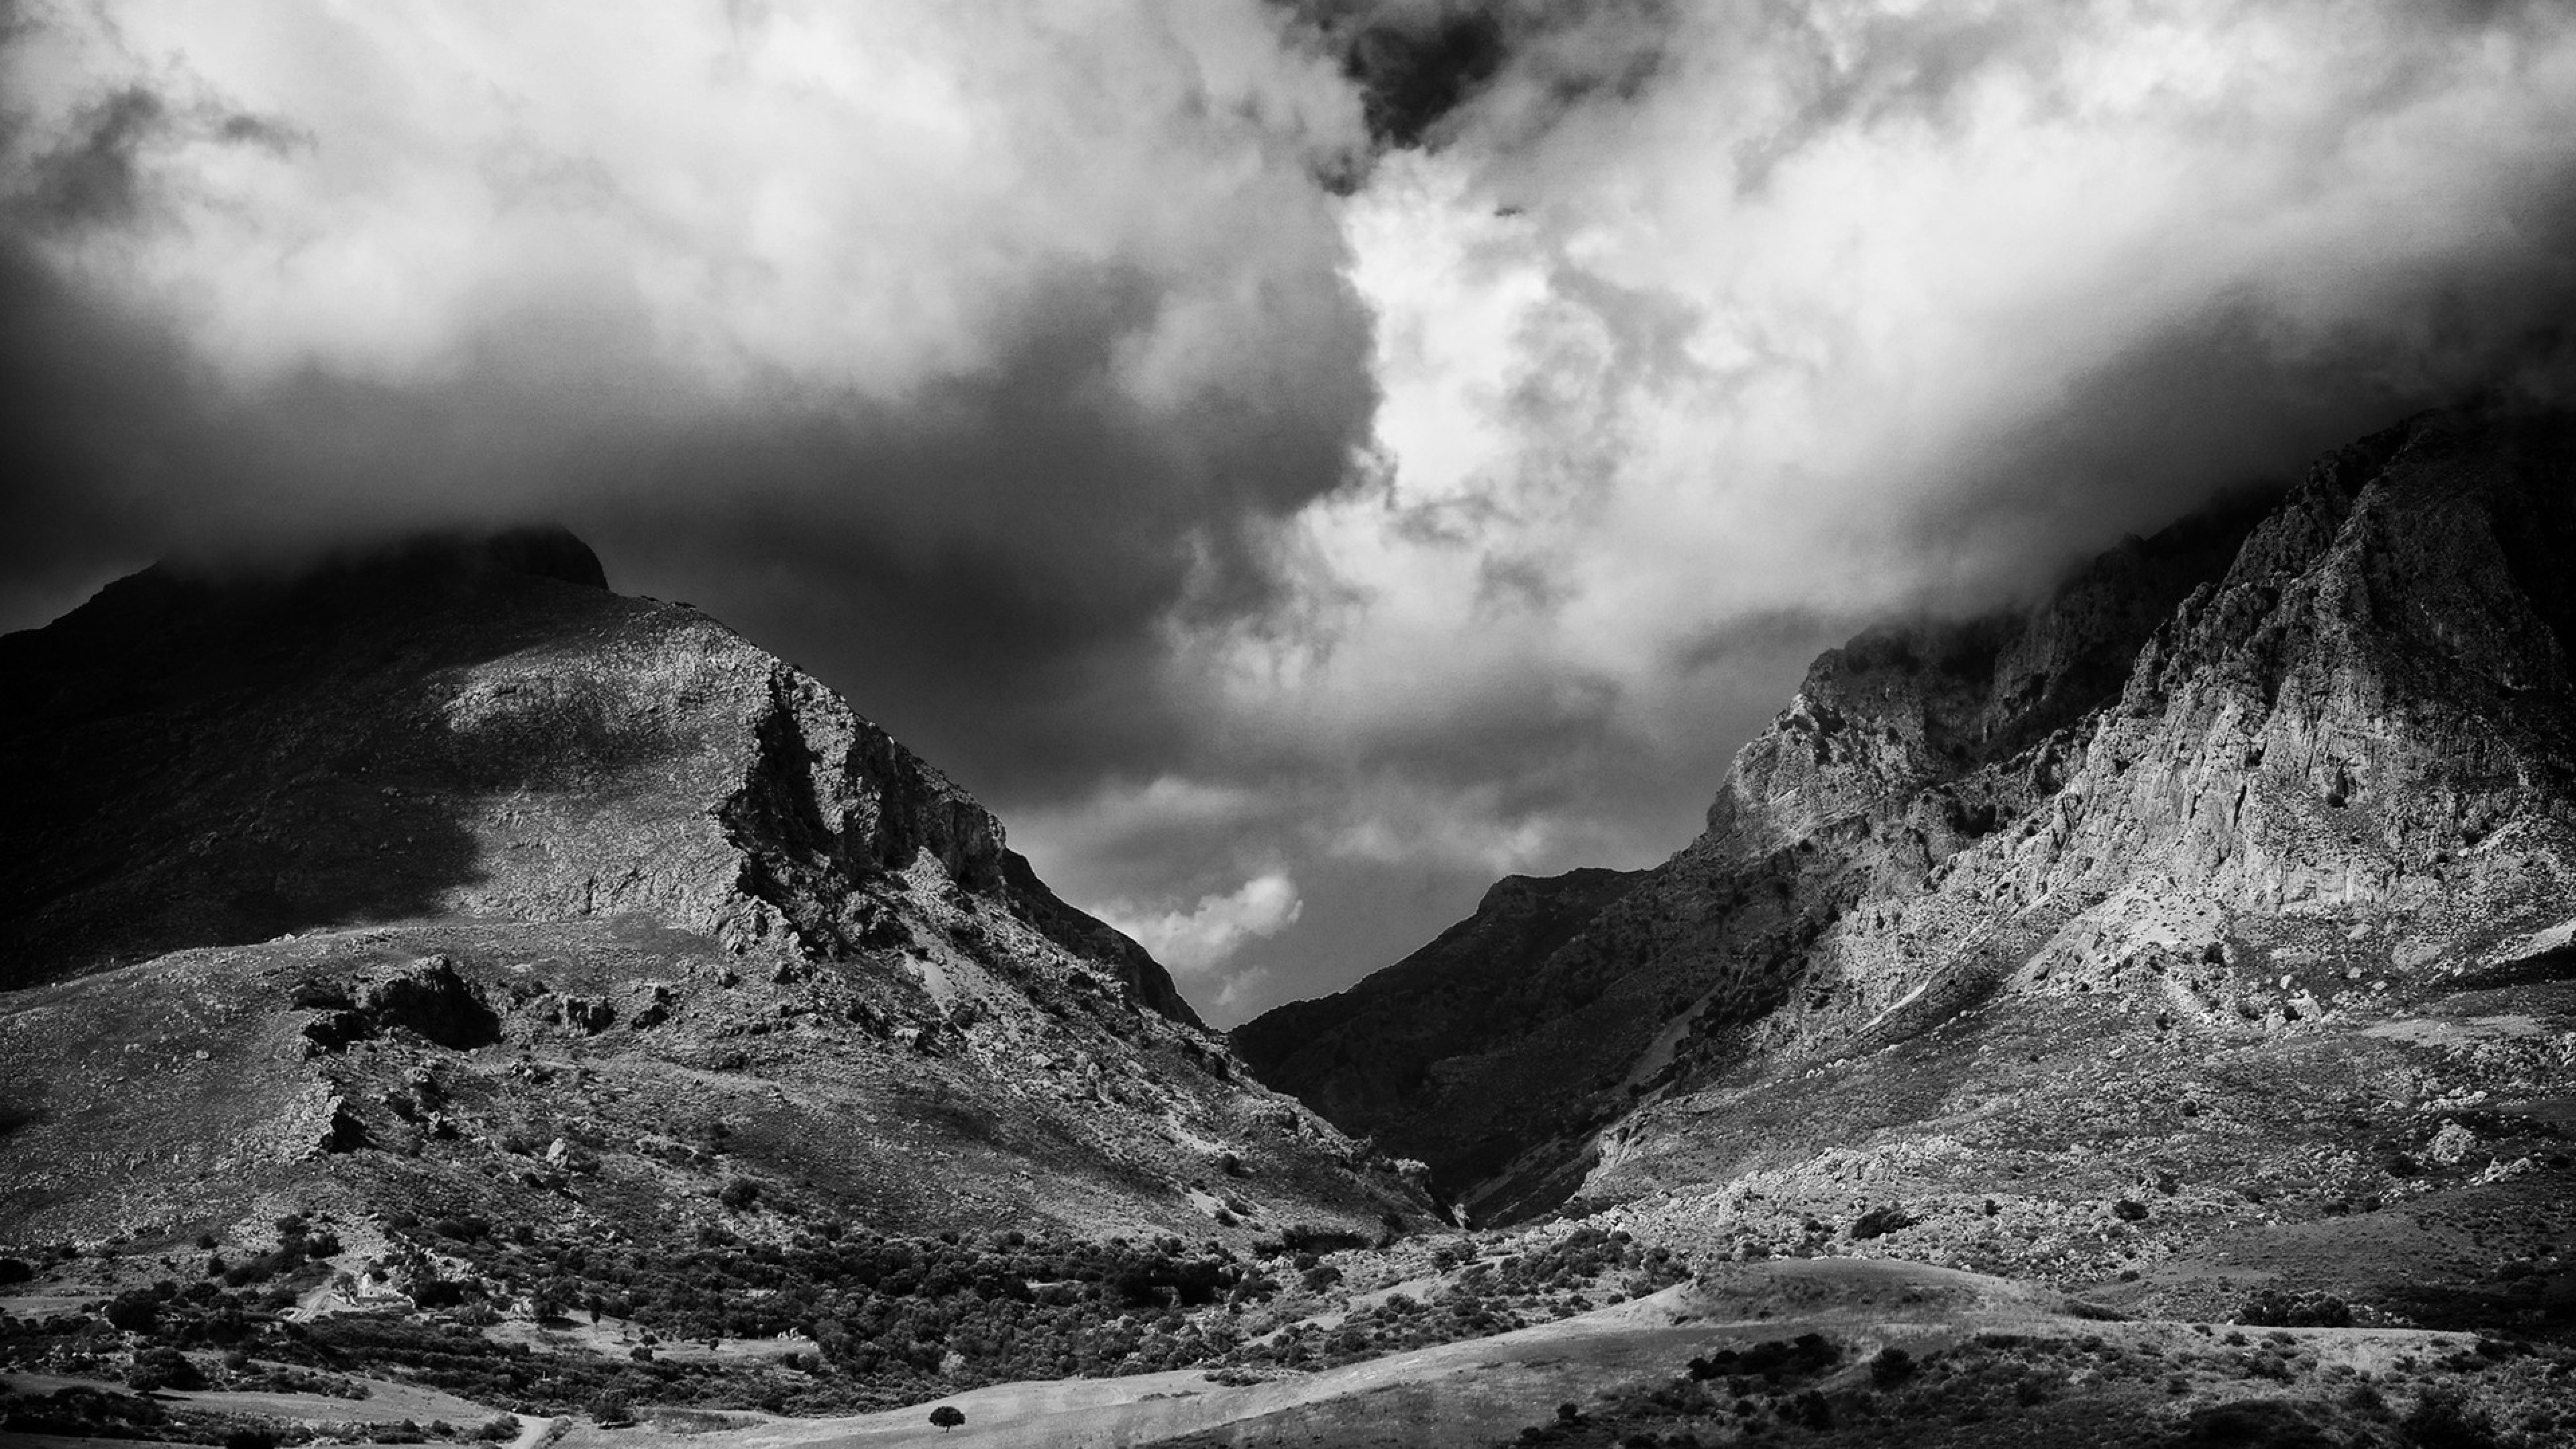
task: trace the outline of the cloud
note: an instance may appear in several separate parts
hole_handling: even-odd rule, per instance
[[[1073,900],[1124,902],[1237,1013],[1353,980],[1465,912],[1494,873],[1650,863],[1689,838],[1731,750],[1779,706],[1812,653],[1882,614],[1980,610],[2031,592],[2083,555],[2414,409],[2566,353],[2576,301],[2576,13],[2559,4],[2117,0],[2020,7],[1855,0],[979,4],[434,7],[23,3],[0,51],[0,619],[34,624],[110,574],[172,551],[235,562],[413,524],[555,516],[593,540],[622,588],[692,600],[821,675],[1000,809],[1043,873]]]
[[[174,551],[227,561],[432,522],[560,516],[597,542],[629,583],[737,603],[735,621],[852,677],[882,659],[886,712],[1008,762],[1021,721],[927,677],[934,671],[1051,710],[1074,759],[1149,754],[1159,721],[1124,687],[1157,619],[1184,603],[1202,618],[1253,606],[1271,582],[1247,531],[1341,485],[1373,404],[1366,329],[1332,199],[1315,179],[1366,145],[1357,101],[1332,64],[1257,5],[766,5],[478,10],[257,1],[221,13],[157,4],[26,6],[0,60],[15,114],[0,142],[0,279],[17,305],[0,341],[0,372],[30,384],[0,458],[16,481],[0,506],[0,566],[21,611],[52,603],[69,581]],[[1102,689],[1129,694],[1126,711],[1085,708]]]
[[[1510,55],[1413,149],[1386,156],[1345,208],[1355,283],[1375,314],[1373,464],[1367,483],[1311,500],[1276,538],[1292,589],[1275,612],[1187,631],[1177,646],[1247,758],[1313,757],[1301,868],[1319,892],[1318,859],[1392,870],[1483,855],[1487,870],[1647,863],[1684,841],[1730,747],[1785,698],[1807,656],[1878,616],[1979,611],[2037,591],[2079,558],[2234,486],[2285,476],[2322,448],[2520,369],[2562,342],[2576,303],[2576,15],[2559,6],[2157,2],[2008,8],[1829,1],[1800,5],[1498,7]],[[1287,960],[1315,927],[1270,948]]]
[[[2440,401],[2512,367],[2576,299],[2576,17],[2552,7],[2101,4],[1968,13],[1959,7],[1832,3],[1592,10],[1589,21],[1542,32],[1445,129],[1445,146],[1388,158],[1347,209],[1356,283],[1376,313],[1377,486],[1318,497],[1297,514],[1281,553],[1306,583],[1294,628],[1229,619],[1190,640],[1234,710],[1341,748],[1392,749],[1440,732],[1509,778],[1578,740],[1653,744],[1706,707],[1693,669],[1733,632],[1800,616],[1830,630],[1886,612],[1979,608],[2037,587],[2078,556],[2406,410]]]
[[[1207,973],[1228,960],[1251,940],[1273,936],[1296,922],[1304,907],[1295,882],[1284,872],[1275,871],[1249,879],[1231,893],[1203,895],[1191,909],[1156,912],[1122,901],[1101,908],[1103,918],[1147,947],[1162,963],[1184,976]]]

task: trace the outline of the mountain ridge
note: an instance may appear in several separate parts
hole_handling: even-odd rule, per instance
[[[1724,1080],[1877,1048],[1975,1008],[1998,992],[2103,990],[2120,942],[2173,937],[2175,956],[2220,949],[2235,917],[2381,901],[2465,950],[2534,926],[2567,903],[2571,731],[2564,637],[2571,509],[2565,420],[2470,408],[2420,416],[2331,454],[2268,509],[2241,505],[2106,554],[2021,616],[1872,631],[1820,657],[1796,699],[1735,758],[1704,832],[1536,963],[1507,973],[1499,1032],[1451,1042],[1452,1068],[1385,1115],[1378,1140],[1424,1158],[1478,1216],[1525,1217],[1577,1191],[1637,1190],[1640,1155],[1627,1117]],[[2255,1000],[2245,984],[2209,980],[2193,1011],[2212,1022]],[[2496,918],[2492,931],[2442,911],[2436,879]],[[2528,850],[2464,853],[2510,821]],[[1258,1070],[1274,1070],[1259,1022],[1239,1034]],[[1393,996],[1365,981],[1341,998],[1346,1014]],[[1339,1104],[1331,1086],[1298,1081],[1311,1100]]]

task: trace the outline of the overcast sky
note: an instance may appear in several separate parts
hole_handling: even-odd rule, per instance
[[[1976,610],[2027,595],[2082,555],[2471,385],[2563,379],[2576,285],[2576,6],[2479,0],[1471,4],[1149,0],[646,3],[0,2],[0,628],[42,624],[110,577],[172,552],[224,564],[430,523],[558,518],[593,541],[621,589],[688,599],[818,674],[986,800],[1058,890],[1138,934],[1219,1023],[1351,981],[1422,943],[1504,873],[1652,864],[1689,840],[1731,752],[1783,704],[1810,656],[1878,616]]]

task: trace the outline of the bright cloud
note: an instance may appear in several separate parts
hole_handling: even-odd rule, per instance
[[[1304,907],[1295,883],[1285,872],[1273,872],[1251,878],[1230,894],[1201,896],[1193,908],[1156,913],[1122,902],[1103,908],[1102,917],[1141,943],[1163,964],[1182,974],[1206,973],[1230,959],[1241,947],[1253,940],[1272,936],[1296,922]]]
[[[1802,609],[1829,618],[1988,604],[2116,536],[2397,408],[2491,379],[2576,292],[2566,198],[2576,135],[2576,15],[2535,9],[2462,25],[2403,6],[2181,3],[1972,13],[1935,5],[1689,6],[1642,95],[1599,95],[1533,121],[1546,96],[1507,82],[1445,152],[1394,157],[1346,210],[1356,282],[1375,313],[1381,487],[1320,497],[1299,514],[1288,550],[1324,607],[1303,632],[1222,628],[1196,640],[1234,706],[1308,738],[1404,739],[1500,708],[1518,717],[1578,710],[1649,740],[1702,703],[1674,662],[1740,622]]]

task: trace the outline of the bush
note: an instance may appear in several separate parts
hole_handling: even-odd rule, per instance
[[[1903,1382],[1913,1374],[1916,1366],[1911,1355],[1903,1349],[1891,1345],[1883,1348],[1870,1362],[1871,1383],[1882,1389],[1891,1388]]]
[[[1919,1221],[1894,1204],[1868,1211],[1854,1222],[1850,1230],[1850,1238],[1855,1241],[1871,1240],[1913,1225]]]
[[[203,1373],[183,1354],[174,1348],[158,1347],[139,1352],[126,1376],[127,1383],[139,1392],[147,1393],[163,1389],[185,1391],[205,1388],[206,1382]]]
[[[2431,1389],[2422,1394],[2399,1426],[2405,1443],[2418,1449],[2495,1449],[2499,1442],[2487,1414],[2468,1406],[2462,1396],[2453,1390]]]
[[[158,1325],[161,1301],[151,1290],[137,1289],[120,1294],[105,1308],[104,1315],[111,1325],[123,1331],[149,1335]]]
[[[586,1410],[596,1423],[604,1427],[622,1425],[632,1422],[628,1398],[624,1391],[608,1390],[597,1395],[589,1403]]]

